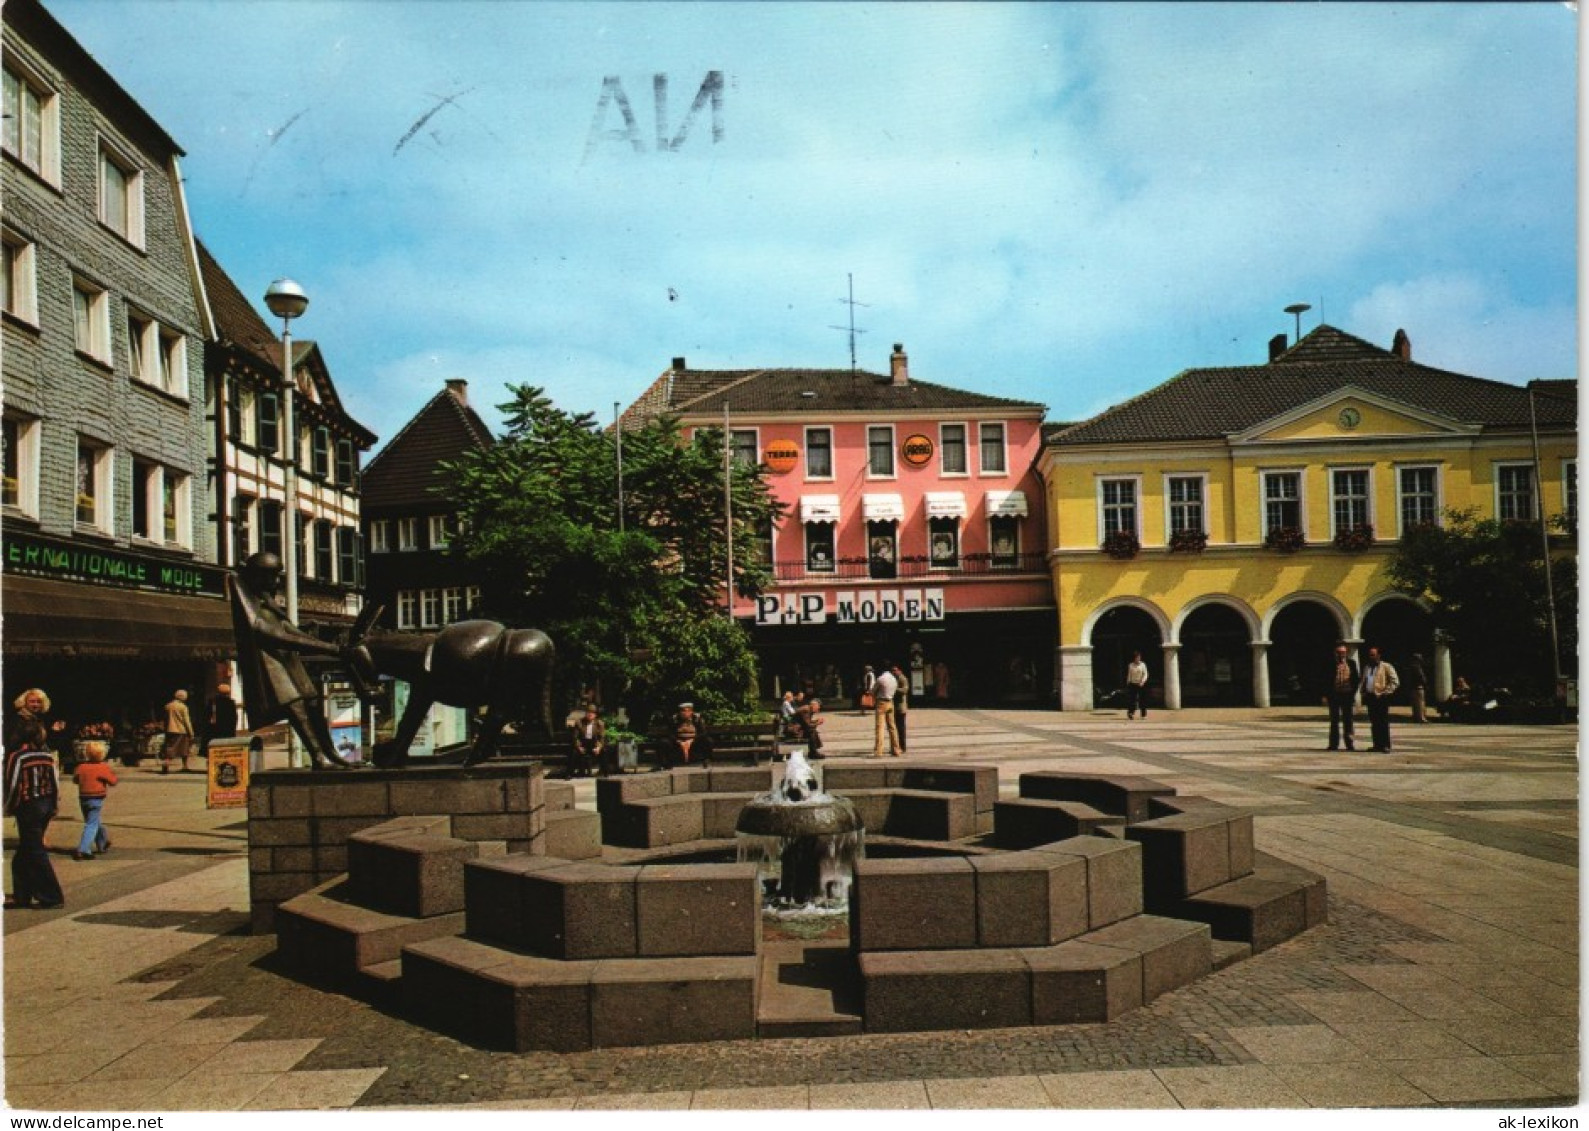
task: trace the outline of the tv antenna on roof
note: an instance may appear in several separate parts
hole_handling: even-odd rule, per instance
[[[849,326],[829,326],[829,328],[841,331],[847,331],[849,336],[849,349],[852,374],[856,371],[857,366],[856,353],[856,335],[868,332],[864,329],[858,329],[855,325],[855,308],[859,306],[866,307],[871,304],[857,303],[853,297],[853,273],[848,273],[849,294],[847,299],[837,300],[849,307]]]

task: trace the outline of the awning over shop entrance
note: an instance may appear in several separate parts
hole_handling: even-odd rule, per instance
[[[863,515],[867,521],[903,521],[905,514],[902,496],[898,494],[865,494],[863,498]]]
[[[0,588],[0,612],[3,616],[3,647],[6,655],[169,660],[221,660],[235,655],[230,609],[225,601],[209,597],[194,597],[64,582],[8,574]]]
[[[837,523],[840,518],[840,499],[838,495],[807,495],[800,498],[800,517],[802,523]]]
[[[926,492],[926,510],[929,518],[964,518],[967,514],[967,507],[964,494],[960,492]]]
[[[987,512],[989,516],[1004,516],[1025,517],[1028,513],[1026,496],[1022,490],[991,490],[986,493]]]

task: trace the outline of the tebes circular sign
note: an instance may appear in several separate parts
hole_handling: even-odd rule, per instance
[[[769,444],[763,453],[763,461],[773,473],[784,474],[793,470],[799,464],[800,450],[793,440],[779,440]]]
[[[904,461],[912,467],[922,467],[929,463],[933,456],[935,449],[934,443],[928,436],[921,434],[914,434],[904,440],[901,447],[901,454]]]

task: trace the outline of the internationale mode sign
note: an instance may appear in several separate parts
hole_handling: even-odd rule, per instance
[[[172,561],[110,548],[104,548],[7,531],[0,561],[4,572],[115,587],[186,595],[225,596],[224,571],[195,563]]]

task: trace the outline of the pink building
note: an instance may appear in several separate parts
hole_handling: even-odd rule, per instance
[[[723,427],[726,415],[735,455],[767,465],[769,484],[789,512],[760,548],[774,562],[775,586],[760,598],[736,598],[735,614],[751,627],[769,696],[789,686],[807,686],[830,700],[852,700],[864,665],[893,661],[910,668],[917,706],[935,702],[1050,703],[1057,614],[1046,560],[1047,538],[1036,462],[1045,407],[912,379],[904,350],[896,344],[888,373],[812,369],[694,370],[678,357],[630,409],[626,419],[671,413],[691,427]]]

